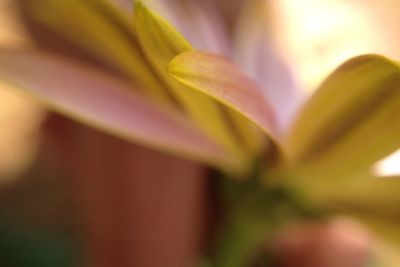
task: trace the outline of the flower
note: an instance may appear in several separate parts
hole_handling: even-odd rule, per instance
[[[393,205],[399,201],[396,191],[398,180],[381,180],[371,177],[370,169],[373,164],[399,147],[400,122],[397,117],[400,107],[400,69],[397,63],[378,55],[364,55],[349,60],[333,72],[291,120],[283,103],[294,90],[290,85],[290,78],[284,79],[287,87],[275,88],[267,93],[271,98],[266,98],[260,85],[241,71],[239,67],[223,56],[214,53],[198,51],[164,19],[152,12],[139,2],[135,4],[133,19],[115,6],[104,0],[34,0],[23,0],[21,4],[39,48],[32,50],[0,50],[0,77],[34,95],[54,110],[115,135],[212,166],[238,180],[227,183],[234,188],[226,194],[231,199],[227,209],[232,222],[221,242],[222,254],[216,253],[215,266],[241,266],[248,261],[250,252],[271,232],[272,224],[281,225],[288,221],[321,217],[336,213],[356,216],[372,226],[387,225],[387,219],[394,218],[398,211]],[[234,240],[240,234],[249,235],[249,240]],[[252,56],[265,56],[264,52],[257,51]],[[274,98],[277,89],[286,90]]]

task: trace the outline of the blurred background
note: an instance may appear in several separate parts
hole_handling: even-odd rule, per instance
[[[18,93],[8,85],[0,83],[0,266],[11,267],[42,266],[76,266],[83,261],[81,246],[82,217],[80,215],[80,205],[76,200],[62,169],[50,156],[57,152],[46,146],[50,142],[43,128],[48,115],[41,106],[25,96]],[[365,53],[379,53],[400,61],[400,56],[398,28],[400,24],[400,5],[398,0],[281,0],[268,3],[269,14],[268,23],[271,36],[271,42],[295,75],[302,89],[307,94],[312,92],[324,78],[342,62],[353,56]],[[0,47],[18,47],[31,45],[26,32],[16,17],[16,10],[14,0],[0,0]],[[400,173],[399,156],[395,155],[389,159],[378,164],[375,170],[386,175],[394,175]]]
[[[46,112],[39,104],[23,95],[16,93],[14,88],[7,84],[0,82],[0,243],[0,266],[10,267],[27,266],[75,266],[79,243],[75,239],[76,235],[77,217],[72,207],[70,194],[59,173],[48,168],[41,156],[42,132],[42,126],[46,116]],[[29,46],[30,42],[23,27],[16,18],[16,11],[15,0],[0,0],[0,47],[18,47]]]

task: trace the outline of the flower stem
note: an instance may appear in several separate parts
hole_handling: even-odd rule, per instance
[[[259,227],[262,225],[255,225],[252,227],[249,225],[232,224],[226,228],[222,235],[222,237],[217,244],[219,248],[213,262],[213,267],[247,267],[252,260],[259,248],[259,246],[266,238],[268,230],[263,227]]]
[[[228,182],[225,186],[225,193],[224,200],[227,201],[226,206],[225,222],[222,226],[216,241],[214,253],[212,256],[212,267],[247,267],[256,266],[256,260],[260,253],[267,253],[263,245],[266,247],[267,242],[272,239],[274,234],[282,227],[287,224],[305,217],[312,217],[314,211],[309,211],[293,189],[286,186],[266,188],[254,179],[246,182]]]

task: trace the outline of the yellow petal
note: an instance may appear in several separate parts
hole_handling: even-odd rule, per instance
[[[33,26],[34,30],[40,29],[40,32],[33,31],[39,41],[46,40],[52,42],[58,40],[64,46],[71,47],[84,53],[132,79],[136,84],[154,98],[164,103],[170,103],[169,97],[165,89],[156,78],[142,54],[137,42],[134,27],[128,15],[107,1],[103,0],[59,0],[55,1],[51,0],[36,0],[34,1],[24,0],[21,1],[24,12],[27,19],[28,26]]]
[[[220,56],[213,54],[201,52],[185,52],[173,59],[168,66],[168,71],[174,78],[187,85],[213,98],[223,104],[238,112],[253,122],[257,125],[273,138],[276,138],[280,130],[276,121],[276,117],[268,103],[255,82],[246,77],[236,66],[226,59]]]
[[[246,156],[243,150],[244,147],[235,135],[235,125],[240,127],[244,122],[241,121],[239,125],[234,124],[230,125],[227,121],[220,104],[208,96],[200,92],[182,84],[170,77],[166,71],[166,66],[174,57],[183,52],[192,50],[191,45],[167,22],[157,15],[151,12],[139,2],[135,6],[134,20],[141,46],[147,57],[165,84],[167,84],[170,90],[184,110],[207,134],[230,151],[239,159],[239,163],[245,161],[251,160],[251,158]],[[262,146],[258,143],[257,150]],[[252,138],[253,142],[258,139]],[[250,125],[245,126],[251,129]]]
[[[94,127],[128,140],[151,146],[177,155],[181,155],[216,166],[231,166],[232,160],[228,153],[204,135],[191,123],[171,110],[155,104],[136,92],[127,84],[103,72],[78,63],[37,52],[19,51],[0,51],[0,79],[17,86],[40,100],[52,109]]]
[[[396,220],[400,214],[400,177],[376,177],[371,174],[366,174],[362,179],[344,180],[332,181],[321,179],[306,183],[298,182],[302,187],[303,192],[308,201],[314,205],[339,212],[362,213],[377,217]]]
[[[313,179],[326,179],[330,178],[343,179],[363,173],[369,169],[373,163],[396,150],[400,145],[400,122],[399,118],[400,110],[400,69],[396,64],[383,57],[375,55],[363,55],[350,60],[337,69],[322,85],[301,111],[289,135],[286,149],[290,161],[296,165],[296,175]]]

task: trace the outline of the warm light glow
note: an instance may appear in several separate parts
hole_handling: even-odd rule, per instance
[[[384,50],[382,43],[382,38],[379,38],[376,23],[371,18],[366,10],[354,4],[343,1],[333,0],[280,0],[275,6],[277,24],[276,31],[280,43],[278,45],[288,57],[300,79],[303,83],[304,88],[308,90],[312,90],[316,88],[321,81],[334,69],[340,64],[351,57],[361,54],[381,51]]]
[[[380,176],[396,176],[400,175],[400,148],[399,150],[389,156],[376,164],[373,169],[374,173]]]
[[[0,0],[0,26],[1,24],[0,33],[0,45],[10,47],[17,47],[30,45],[30,41],[26,37],[25,29],[21,25],[17,18],[18,18],[17,13],[16,6],[12,4],[14,2],[11,0]]]
[[[378,1],[302,0],[282,0],[274,2],[275,22],[275,31],[278,41],[278,45],[286,56],[298,78],[302,83],[302,87],[309,92],[316,89],[329,73],[346,60],[356,55],[368,53],[379,53],[396,59],[400,58],[400,53],[397,38],[397,31],[400,20],[398,14],[399,8],[396,1],[387,1],[383,0],[384,4],[380,5]],[[377,164],[373,171],[380,175],[391,176],[400,174],[400,152],[398,152]]]
[[[30,166],[35,158],[39,143],[39,128],[44,117],[44,113],[37,104],[30,100],[15,94],[15,88],[8,84],[0,81],[0,185],[13,181]],[[15,6],[12,5],[12,0],[0,0],[0,47],[18,47],[30,44],[24,36],[22,30],[15,17]]]

